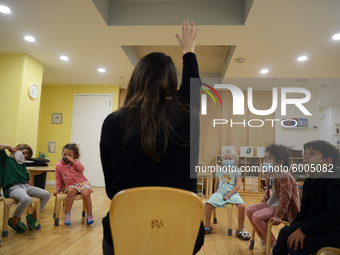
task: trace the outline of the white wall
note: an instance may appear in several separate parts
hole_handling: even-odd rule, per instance
[[[332,122],[331,106],[325,106],[327,107],[320,108],[320,116],[322,113],[326,117],[319,119],[319,123],[320,139],[328,142],[333,143],[332,138],[333,140],[333,136],[332,133],[334,133],[335,127]]]
[[[319,129],[315,130],[310,129],[313,124],[319,126],[319,104],[318,102],[319,94],[318,90],[309,90],[311,93],[311,98],[308,102],[302,105],[313,115],[306,116],[294,105],[287,105],[287,115],[281,115],[281,104],[279,104],[277,109],[275,113],[275,118],[281,120],[281,122],[283,118],[308,118],[309,124],[309,129],[299,129],[297,128],[293,129],[283,128],[282,125],[277,122],[275,126],[275,143],[285,145],[293,149],[298,150],[303,150],[303,144],[310,141],[319,139]],[[305,96],[300,93],[289,93],[286,98],[304,98]],[[281,98],[281,92],[280,94],[279,98]]]
[[[334,135],[336,132],[336,125],[335,127],[334,123],[340,123],[340,106],[338,105],[331,105],[331,121],[330,126],[331,130],[330,134],[332,138],[332,140],[330,142],[335,145],[336,144],[338,139],[340,142],[340,136],[336,136]],[[339,129],[340,129],[340,124],[339,127],[338,125]]]

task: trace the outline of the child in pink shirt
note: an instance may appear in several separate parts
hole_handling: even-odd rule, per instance
[[[87,212],[87,217],[86,221],[88,225],[94,223],[92,212],[92,203],[90,195],[93,191],[92,187],[85,176],[83,174],[84,170],[84,166],[77,160],[80,156],[79,147],[75,144],[70,143],[63,147],[62,155],[62,159],[56,165],[55,171],[56,185],[56,190],[53,195],[55,196],[61,192],[64,184],[65,184],[66,190],[64,191],[67,195],[65,209],[65,219],[64,224],[68,226],[71,225],[70,214],[71,208],[74,201],[74,196],[79,193],[80,193],[84,201]]]

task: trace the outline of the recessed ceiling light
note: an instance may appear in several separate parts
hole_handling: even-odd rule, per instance
[[[31,36],[25,36],[24,38],[26,41],[33,42],[35,41],[35,38]]]
[[[103,73],[106,72],[106,69],[102,68],[99,68],[98,71]]]
[[[11,13],[11,12],[10,8],[6,7],[8,6],[0,5],[0,12],[6,14]]]
[[[300,56],[300,58],[299,56],[297,60],[300,61],[304,61],[308,59],[308,57],[306,56]]]
[[[60,59],[66,61],[69,59],[67,56],[60,56]]]
[[[268,69],[267,69],[263,69],[259,72],[263,74],[270,72],[269,71]]]
[[[317,102],[320,103],[320,101]]]
[[[332,39],[335,40],[340,40],[340,33],[338,34],[333,35]]]

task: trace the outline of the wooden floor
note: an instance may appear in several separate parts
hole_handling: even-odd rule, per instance
[[[67,255],[80,254],[89,254],[93,255],[102,254],[102,229],[101,220],[106,214],[109,208],[110,202],[105,193],[105,188],[95,188],[92,195],[93,211],[95,221],[91,226],[87,226],[81,216],[82,201],[75,201],[71,213],[71,217],[72,223],[70,227],[63,224],[65,214],[61,214],[60,223],[58,227],[54,225],[53,213],[54,207],[54,199],[53,195],[41,214],[41,229],[33,231],[28,230],[24,233],[17,233],[9,227],[8,237],[0,237],[2,241],[2,246],[0,249],[0,255],[18,254],[22,255],[31,254],[38,255],[42,254],[46,255],[63,254]],[[237,208],[234,206],[233,215],[233,236],[228,236],[227,213],[225,209],[217,209],[217,214],[218,224],[212,224],[214,229],[213,233],[206,236],[204,245],[198,254],[201,255],[208,255],[223,254],[227,255],[244,254],[263,254],[259,244],[259,238],[256,236],[254,250],[249,250],[249,241],[244,241],[236,237],[234,234],[237,224]],[[262,196],[242,196],[245,202],[246,206],[260,202]],[[247,231],[252,232],[252,227],[246,218],[245,227]],[[3,204],[1,201],[0,206],[1,219],[0,228],[2,232],[2,220]],[[46,189],[52,194],[56,189],[51,186],[46,186]],[[276,237],[279,231],[282,226],[272,228]],[[10,217],[16,207],[12,206]],[[26,223],[26,219],[22,220]]]

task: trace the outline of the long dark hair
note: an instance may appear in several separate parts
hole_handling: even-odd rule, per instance
[[[135,136],[140,134],[140,140],[142,148],[149,157],[156,161],[160,161],[159,156],[164,153],[168,145],[169,139],[174,140],[174,135],[178,137],[174,130],[174,118],[180,111],[190,113],[189,106],[179,100],[177,93],[177,85],[178,87],[176,68],[171,58],[163,53],[155,52],[147,55],[140,60],[133,72],[127,88],[127,92],[123,107],[117,112],[121,119],[121,124],[125,129],[125,133],[123,139],[123,149],[125,152],[125,147]]]

